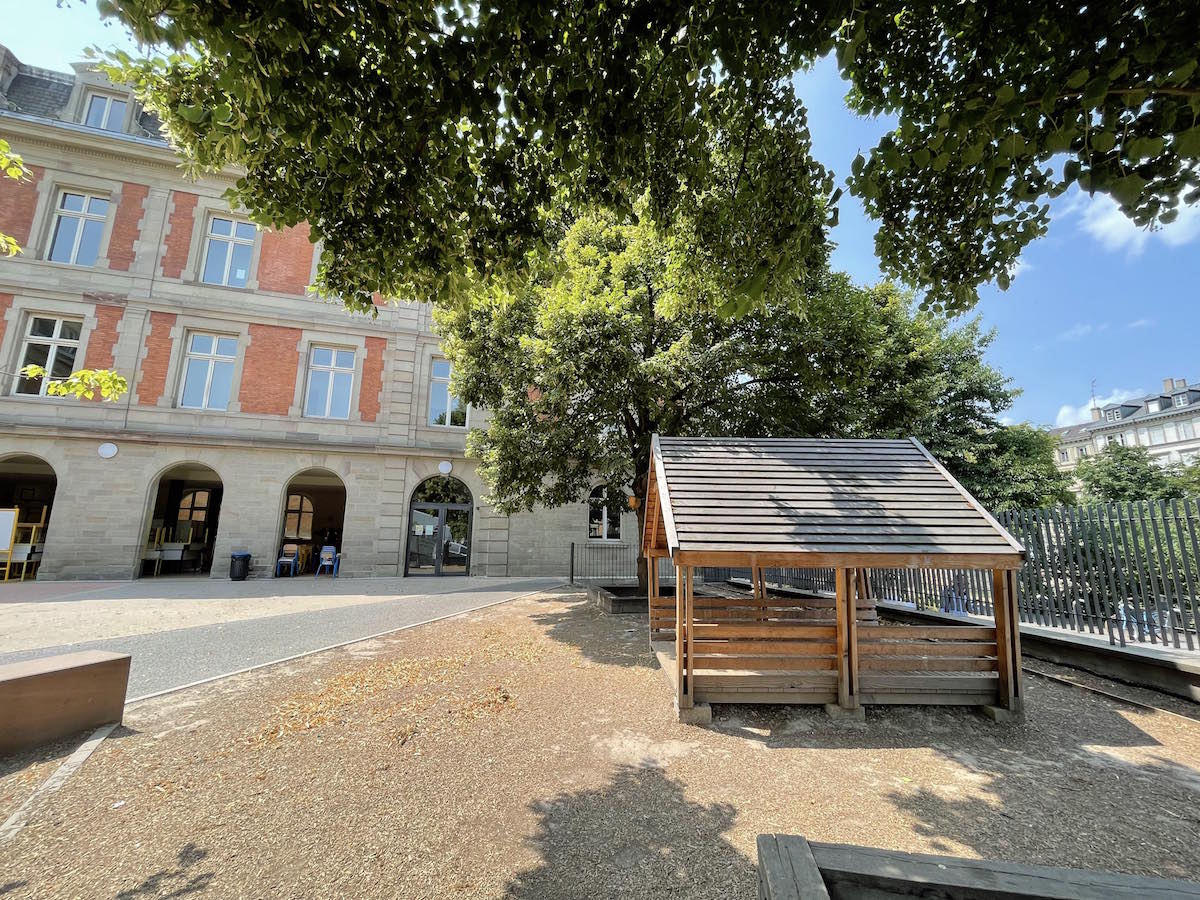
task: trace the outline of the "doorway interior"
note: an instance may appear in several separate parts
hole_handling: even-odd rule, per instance
[[[294,475],[286,487],[282,526],[278,544],[278,558],[295,553],[297,574],[314,571],[317,565],[321,548],[331,546],[338,555],[342,549],[342,536],[347,498],[345,484],[338,475],[326,469],[310,468]],[[279,572],[291,573],[291,568],[277,568]]]
[[[143,542],[141,573],[144,578],[173,574],[202,574],[211,570],[223,491],[222,481],[216,472],[206,465],[195,463],[182,463],[168,469],[160,476],[157,488],[152,499],[150,520]]]
[[[22,454],[0,460],[0,509],[16,509],[14,533],[2,535],[4,541],[12,539],[12,547],[3,562],[5,580],[12,578],[35,578],[42,559],[45,540],[57,486],[56,472],[49,464],[37,456]]]
[[[472,526],[473,501],[469,489],[458,479],[448,476],[438,476],[422,482],[414,492],[410,503],[405,575],[469,575]]]

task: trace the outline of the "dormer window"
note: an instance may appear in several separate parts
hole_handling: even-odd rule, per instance
[[[91,94],[88,98],[84,125],[114,132],[124,132],[127,101],[110,95],[100,94]]]
[[[1117,409],[1111,409],[1106,411],[1105,414],[1106,421],[1111,422],[1119,421],[1121,417],[1119,408]]]
[[[1148,402],[1147,409],[1149,413],[1156,413],[1161,411],[1161,401],[1157,399]]]
[[[1174,407],[1183,407],[1189,405],[1189,398],[1188,394],[1184,393],[1183,394],[1179,394],[1174,397]]]

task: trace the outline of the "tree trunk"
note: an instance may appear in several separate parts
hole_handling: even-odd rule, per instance
[[[637,575],[639,591],[639,595],[648,595],[649,568],[647,559],[644,554],[642,538],[645,526],[645,503],[647,479],[645,474],[640,474],[633,483],[634,495],[639,500],[635,512],[638,524],[637,535],[638,546]]]

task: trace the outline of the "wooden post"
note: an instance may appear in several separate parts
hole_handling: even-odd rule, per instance
[[[857,682],[858,670],[858,657],[856,633],[856,618],[854,582],[854,570],[840,568],[835,570],[835,602],[838,669],[838,705],[846,709],[854,709],[859,707]]]
[[[693,583],[694,571],[693,567],[683,567],[684,583],[685,623],[685,633],[686,637],[685,646],[686,654],[685,685],[681,697],[680,709],[691,708],[694,703],[694,686],[693,682],[694,672],[694,598]]]
[[[1009,594],[1009,579],[1006,570],[996,568],[993,572],[993,599],[997,649],[998,688],[997,705],[1002,709],[1015,710],[1015,703],[1013,660],[1013,633],[1011,612],[1012,600]]]
[[[677,703],[680,708],[684,708],[684,661],[686,649],[685,633],[687,629],[685,621],[686,613],[684,602],[684,587],[683,568],[677,564],[675,586],[676,610],[675,633]]]
[[[1015,601],[1009,604],[1010,608],[1011,636],[1010,642],[1012,663],[1012,689],[1014,701],[1014,711],[1019,712],[1023,711],[1023,682],[1019,611]],[[1017,573],[1013,570],[1006,570],[1006,577],[1009,583],[1009,596],[1015,598]]]
[[[649,638],[653,643],[655,632],[655,609],[659,596],[658,568],[657,557],[650,553],[646,553],[647,569],[647,597]]]

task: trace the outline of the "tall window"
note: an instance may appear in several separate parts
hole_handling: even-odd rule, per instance
[[[189,337],[182,388],[179,405],[185,408],[219,410],[226,410],[228,407],[239,340],[233,337],[199,333],[191,333]]]
[[[621,492],[601,486],[592,491],[589,498],[589,540],[608,540],[619,541],[621,537],[621,520],[622,510],[625,499]]]
[[[103,94],[93,94],[89,96],[85,118],[85,125],[119,133],[124,130],[124,123],[127,104],[125,100]]]
[[[293,493],[288,495],[285,514],[284,537],[294,539],[311,539],[312,535],[313,513],[313,505],[311,500],[304,495]]]
[[[345,419],[349,417],[354,378],[355,352],[351,350],[326,347],[312,347],[310,351],[308,379],[304,415],[310,417],[335,418]]]
[[[430,425],[461,427],[466,427],[466,406],[450,392],[451,362],[444,360],[434,360],[432,366],[428,421]]]
[[[236,287],[245,287],[248,280],[256,229],[252,224],[214,216],[209,223],[205,259],[201,280],[206,283]]]
[[[65,191],[60,196],[48,257],[50,261],[86,266],[94,265],[98,255],[108,211],[109,200],[103,197]]]
[[[82,326],[82,321],[35,316],[29,319],[22,352],[20,369],[30,365],[42,366],[49,374],[49,380],[62,379],[68,377],[74,369]],[[27,395],[46,395],[46,378],[22,378],[16,382],[15,393]]]
[[[1067,462],[1069,459],[1069,451],[1065,449],[1060,449],[1058,452],[1060,462]]]

